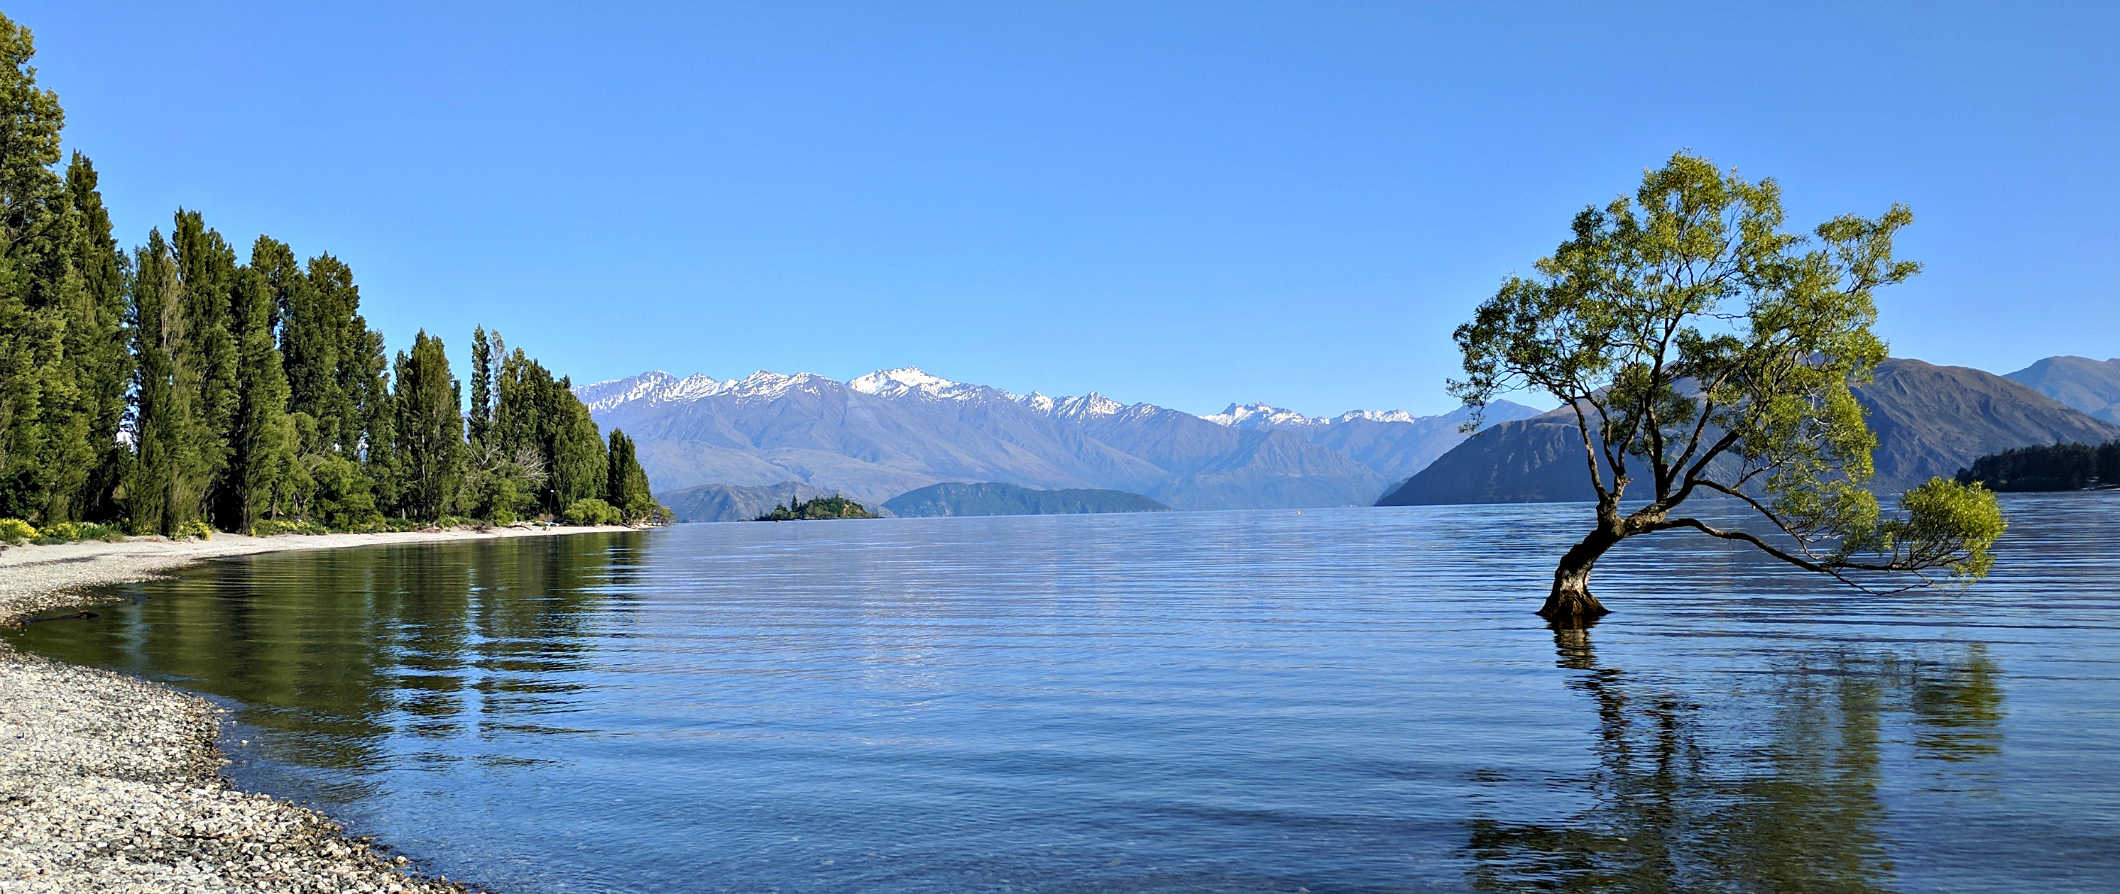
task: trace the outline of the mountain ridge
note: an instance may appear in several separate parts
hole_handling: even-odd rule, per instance
[[[1854,387],[1879,443],[1873,454],[1876,470],[1870,486],[1882,494],[1901,490],[1934,476],[1948,477],[1982,454],[2030,444],[2120,438],[2120,427],[2094,418],[2005,377],[1966,367],[1943,366],[1897,357],[1881,363],[1872,381]],[[1531,418],[1497,425],[1458,445],[1384,495],[1379,505],[1593,500],[1574,414],[1564,407]]]
[[[1004,483],[943,482],[898,495],[882,505],[895,516],[912,517],[1112,513],[1127,512],[1169,511],[1170,507],[1142,495],[1107,489],[1032,489]]]
[[[949,481],[990,481],[1029,487],[1110,489],[1143,494],[1181,508],[1287,507],[1370,504],[1385,489],[1462,439],[1466,410],[1426,418],[1395,410],[1350,411],[1335,419],[1304,417],[1304,424],[1221,421],[1147,403],[1122,403],[1099,392],[1063,397],[1016,392],[934,376],[914,366],[877,371],[842,382],[812,373],[783,374],[761,371],[736,379],[653,371],[575,388],[601,426],[626,429],[659,493],[706,485],[754,488],[792,480],[842,492],[871,505],[925,485]],[[1535,413],[1528,406],[1501,405],[1496,420]]]

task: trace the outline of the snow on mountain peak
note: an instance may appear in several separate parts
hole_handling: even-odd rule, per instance
[[[896,397],[911,393],[937,398],[964,397],[969,389],[960,383],[929,374],[915,366],[888,370],[881,370],[850,380],[847,385],[854,391],[884,397]]]
[[[1298,412],[1261,403],[1249,405],[1232,404],[1222,412],[1201,417],[1206,420],[1226,427],[1241,428],[1255,428],[1288,425],[1307,425],[1326,424],[1328,420],[1306,416]]]
[[[1110,416],[1119,414],[1126,407],[1098,392],[1093,391],[1081,396],[1059,399],[1054,406],[1053,413],[1058,416],[1071,417]]]
[[[1381,422],[1412,423],[1418,421],[1419,417],[1402,410],[1383,411],[1379,410],[1351,410],[1337,417],[1332,421],[1341,423],[1358,420]]]
[[[837,387],[884,399],[914,398],[937,401],[1005,400],[1042,415],[1064,418],[1142,416],[1162,411],[1150,404],[1125,405],[1095,391],[1076,397],[1052,397],[1036,391],[1021,395],[932,375],[915,366],[871,372],[842,384],[813,373],[780,374],[761,370],[739,379],[721,380],[699,373],[681,379],[660,369],[625,378],[579,386],[575,392],[594,413],[630,404],[656,405],[725,396],[741,400],[774,400],[797,390],[816,395]],[[1415,423],[1422,418],[1401,410],[1352,410],[1335,417],[1315,417],[1263,403],[1229,405],[1223,412],[1199,417],[1222,426],[1246,430],[1292,426],[1327,426],[1359,420],[1384,423]]]

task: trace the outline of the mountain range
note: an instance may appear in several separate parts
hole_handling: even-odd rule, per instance
[[[2015,447],[2063,442],[2099,443],[2120,437],[2120,425],[2092,416],[2100,400],[2120,392],[2099,390],[2106,381],[2092,360],[2089,367],[2051,362],[2082,358],[2052,358],[2006,377],[1964,367],[1937,366],[1915,360],[1891,358],[1879,366],[1872,381],[1854,388],[1878,442],[1872,488],[1882,493],[1897,492],[1934,476],[1950,476],[1979,456]],[[1573,412],[1565,407],[1535,417],[1494,426],[1463,442],[1387,494],[1379,505],[1586,500],[1595,498],[1585,473],[1583,452]]]
[[[705,521],[767,496],[785,497],[800,486],[876,505],[911,490],[943,482],[999,482],[1034,488],[1083,488],[1128,491],[1183,509],[1364,505],[1467,437],[1459,431],[1465,411],[1424,418],[1397,411],[1353,411],[1337,417],[1311,417],[1262,404],[1236,405],[1206,418],[1147,403],[1124,404],[1098,393],[1069,397],[1011,393],[907,368],[881,371],[843,382],[810,373],[786,375],[761,371],[737,380],[654,372],[575,388],[600,427],[627,431],[658,494],[683,496],[696,512],[671,502],[681,517]],[[1488,409],[1489,424],[1537,414],[1529,407],[1501,402]]]
[[[2007,378],[2031,388],[2062,403],[2106,422],[2120,424],[2120,358],[2098,361],[2078,356],[2058,356],[2043,359],[2024,369],[2007,374]]]

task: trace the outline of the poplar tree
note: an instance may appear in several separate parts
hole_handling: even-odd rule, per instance
[[[91,459],[73,501],[84,519],[109,522],[119,516],[115,495],[130,463],[130,450],[117,438],[128,412],[127,394],[132,374],[131,335],[126,328],[126,260],[113,235],[113,226],[98,189],[98,176],[87,156],[75,151],[66,172],[65,186],[76,225],[72,228],[71,263],[81,280],[80,301],[68,328],[71,365],[83,395],[82,407],[87,451]]]
[[[229,460],[227,514],[218,520],[225,526],[248,532],[273,506],[281,477],[290,473],[289,459],[296,451],[294,427],[286,412],[288,388],[282,363],[270,326],[275,293],[268,273],[254,265],[241,270],[233,314],[238,331],[237,407]],[[270,240],[261,236],[252,256],[270,252]]]
[[[187,331],[182,350],[189,366],[198,376],[196,403],[199,426],[194,429],[195,452],[209,471],[204,511],[223,525],[232,525],[234,516],[239,515],[234,483],[227,476],[238,402],[236,337],[231,324],[233,297],[238,277],[235,253],[218,232],[206,227],[199,211],[178,210],[172,240],[183,293]]]
[[[471,403],[469,411],[469,443],[475,447],[483,447],[487,442],[492,420],[492,346],[488,344],[488,332],[480,326],[475,328],[472,349],[472,370]],[[497,332],[494,337],[497,342]]]
[[[136,365],[137,415],[134,434],[137,446],[132,473],[126,487],[126,505],[135,529],[169,535],[196,518],[207,470],[198,453],[200,427],[195,408],[200,376],[189,364],[192,353],[187,348],[188,323],[181,279],[170,247],[157,229],[137,254],[132,282],[130,316]]]
[[[53,278],[54,242],[54,214],[64,205],[57,175],[50,169],[59,159],[63,115],[54,92],[37,85],[31,32],[0,15],[0,514],[41,519],[50,506],[51,418],[47,399],[62,407],[68,396],[56,393],[64,330],[64,306]]]
[[[645,472],[637,460],[636,444],[620,430],[614,429],[609,436],[607,452],[607,493],[604,499],[622,512],[628,520],[641,520],[653,515],[658,507],[652,496]]]
[[[305,445],[305,449],[317,452],[335,451],[342,442],[340,431],[352,414],[340,382],[341,353],[345,346],[346,315],[351,312],[340,305],[352,289],[351,271],[329,254],[312,257],[298,277],[282,266],[292,266],[292,250],[281,259],[280,251],[286,247],[274,243],[268,274],[276,284],[276,300],[280,307],[281,350],[290,390],[289,411],[304,414],[315,422],[315,444]]]
[[[396,437],[395,460],[403,475],[400,502],[408,516],[434,520],[448,511],[461,479],[464,460],[464,423],[459,411],[462,389],[450,370],[442,340],[420,330],[410,353],[398,352],[395,365]]]

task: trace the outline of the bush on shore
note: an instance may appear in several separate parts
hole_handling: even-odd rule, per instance
[[[88,522],[57,522],[40,529],[21,519],[0,519],[0,541],[10,545],[21,545],[26,543],[49,544],[69,543],[90,540],[114,542],[125,539],[124,532],[112,526]]]
[[[272,536],[284,534],[305,535],[321,535],[330,533],[329,529],[317,522],[305,519],[297,520],[267,518],[259,520],[254,524],[250,533],[254,536]]]
[[[0,520],[0,541],[12,545],[21,545],[36,537],[38,532],[34,526],[25,521],[18,519],[8,518]]]
[[[562,514],[562,521],[575,525],[608,525],[617,524],[622,521],[622,513],[603,499],[587,498],[570,503]]]

